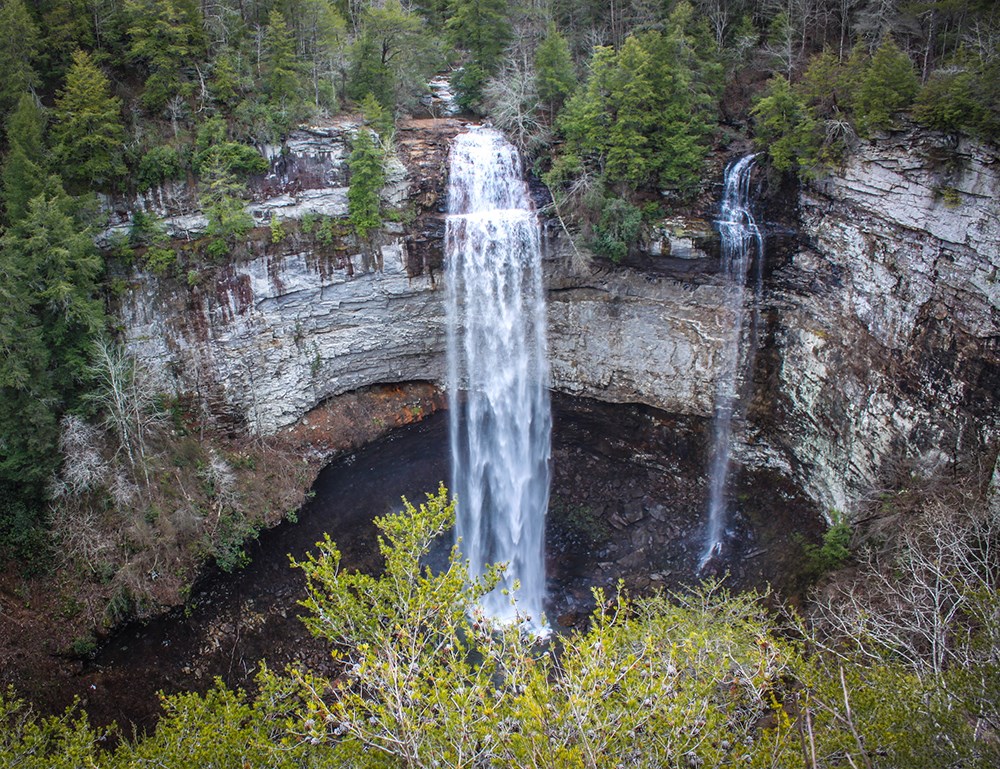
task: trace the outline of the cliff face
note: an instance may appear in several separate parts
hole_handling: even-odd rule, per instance
[[[550,368],[553,388],[563,392],[619,403],[643,403],[677,415],[706,416],[712,414],[716,373],[720,365],[719,355],[729,322],[723,289],[716,280],[693,280],[669,274],[642,273],[631,270],[602,271],[573,249],[564,235],[548,240],[549,334]]]
[[[180,279],[139,274],[119,310],[129,346],[158,380],[171,390],[195,393],[214,414],[265,434],[292,425],[325,399],[374,384],[443,379],[444,307],[434,272],[440,264],[440,214],[449,139],[461,128],[457,121],[443,120],[418,136],[404,126],[383,195],[388,204],[413,203],[408,226],[388,223],[375,257],[353,252],[348,237],[326,250],[296,231],[275,245],[264,232],[247,244],[246,253],[220,269],[205,271],[192,286]],[[254,199],[247,207],[262,227],[274,216],[293,225],[305,215],[346,216],[346,141],[355,126],[348,124],[296,132],[281,151],[273,152],[271,172],[250,184]],[[178,240],[197,237],[204,227],[203,216],[190,210],[191,192],[157,190],[138,202],[163,216],[169,233]]]
[[[995,156],[974,145],[946,148],[905,137],[862,147],[841,173],[802,189],[792,249],[771,249],[763,299],[765,330],[746,398],[736,457],[788,469],[821,505],[849,508],[908,463],[928,469],[981,453],[1000,436],[998,397],[1000,390],[1000,166]],[[444,119],[406,125],[397,137],[398,159],[385,196],[406,210],[405,225],[391,224],[380,247],[381,265],[347,249],[321,254],[302,237],[254,245],[238,260],[190,287],[183,281],[140,275],[120,312],[130,346],[170,388],[197,393],[213,412],[267,433],[292,425],[324,400],[371,384],[444,379],[444,301],[439,279],[448,142],[462,124]],[[549,354],[554,389],[614,402],[638,402],[686,416],[710,418],[728,317],[707,221],[673,220],[654,233],[641,268],[604,269],[576,249],[555,226],[546,226],[546,278],[549,291]],[[294,223],[306,213],[342,214],[346,198],[345,127],[300,132],[274,157],[268,177],[255,181],[252,211],[262,226],[273,215]],[[184,196],[160,190],[145,202],[169,217],[175,237],[197,237],[197,213],[175,202]]]
[[[776,422],[768,437],[793,457],[801,483],[823,504],[849,510],[858,499],[909,471],[930,472],[996,447],[1000,420],[1000,159],[977,144],[945,146],[924,134],[907,133],[861,146],[841,171],[801,190],[799,237],[802,245],[774,274],[767,297],[775,323],[772,345],[776,367],[769,380],[775,389]]]

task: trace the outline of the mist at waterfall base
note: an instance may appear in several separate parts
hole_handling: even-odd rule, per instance
[[[751,212],[750,187],[751,174],[756,156],[751,154],[734,161],[726,169],[718,224],[721,241],[722,273],[726,281],[725,291],[729,322],[722,345],[715,397],[712,439],[709,464],[708,521],[704,547],[698,567],[701,572],[715,556],[720,555],[726,535],[727,511],[727,492],[732,446],[733,419],[739,415],[741,373],[751,371],[758,340],[759,311],[758,302],[762,287],[763,238]],[[748,290],[747,279],[751,266],[755,266],[754,284]],[[748,300],[752,317],[747,325]]]
[[[493,129],[477,128],[454,139],[450,156],[449,213],[446,223],[445,261],[449,276],[447,283],[449,430],[452,464],[451,490],[458,498],[456,535],[473,577],[480,577],[490,564],[507,564],[499,585],[480,600],[485,616],[501,622],[518,622],[537,632],[544,628],[545,572],[544,537],[550,478],[549,471],[551,420],[547,382],[544,297],[541,270],[540,232],[515,148]]]

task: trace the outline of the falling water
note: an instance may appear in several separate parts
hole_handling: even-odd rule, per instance
[[[508,564],[500,586],[481,600],[485,614],[501,621],[517,621],[541,630],[545,583],[544,560],[544,520],[548,501],[551,418],[547,386],[545,321],[538,225],[530,204],[516,150],[495,130],[478,128],[456,138],[451,151],[446,256],[448,275],[448,388],[451,395],[450,436],[453,468],[452,487],[458,498],[457,535],[473,576],[480,576],[487,564]],[[457,396],[461,387],[467,391],[464,401]],[[518,582],[519,590],[506,595]],[[510,602],[516,594],[516,609]]]
[[[722,246],[722,266],[726,281],[727,306],[731,325],[726,329],[721,354],[721,364],[716,387],[713,436],[709,474],[708,526],[705,546],[698,569],[703,569],[713,556],[721,552],[726,522],[726,489],[729,472],[733,416],[738,403],[737,393],[741,358],[744,370],[750,369],[756,349],[758,317],[756,298],[760,296],[762,276],[763,239],[750,210],[750,179],[755,155],[748,155],[732,163],[725,171],[724,190],[718,222]],[[752,263],[756,264],[753,292],[754,300],[746,355],[741,355],[741,344],[746,316],[745,288],[749,269]]]

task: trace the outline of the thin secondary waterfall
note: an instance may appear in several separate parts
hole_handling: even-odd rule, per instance
[[[741,368],[749,371],[756,351],[758,318],[757,299],[761,294],[762,274],[763,237],[750,210],[750,181],[755,155],[748,155],[730,164],[724,175],[724,192],[717,222],[721,236],[723,272],[726,278],[727,307],[730,323],[726,331],[722,349],[720,370],[716,387],[713,430],[709,472],[708,527],[699,569],[703,569],[713,556],[721,552],[727,516],[726,494],[732,444],[732,422],[738,403],[738,386]],[[753,292],[752,314],[745,354],[741,347],[747,313],[746,284],[749,270],[752,264],[756,265]]]
[[[516,621],[541,630],[545,582],[544,555],[544,521],[548,502],[551,419],[548,393],[544,301],[542,287],[539,226],[531,206],[516,150],[495,130],[478,128],[455,138],[450,157],[449,210],[446,227],[446,262],[448,274],[448,386],[450,398],[450,436],[453,473],[451,485],[458,498],[457,535],[473,576],[481,575],[486,564],[508,564],[501,585],[482,599],[485,614],[501,621]],[[517,581],[520,589],[507,595]]]

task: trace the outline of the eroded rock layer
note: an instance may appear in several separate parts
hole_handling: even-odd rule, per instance
[[[820,506],[850,509],[905,471],[931,472],[974,457],[992,463],[1000,433],[1000,164],[995,154],[975,144],[946,145],[925,135],[903,134],[860,146],[842,170],[772,205],[759,351],[751,378],[740,384],[745,399],[739,417],[736,460],[792,473]],[[447,119],[405,123],[397,135],[396,152],[384,198],[397,212],[375,254],[360,253],[347,234],[323,248],[296,226],[306,214],[344,214],[332,201],[347,197],[346,144],[353,125],[297,132],[273,158],[271,172],[253,184],[256,201],[248,207],[262,225],[273,216],[290,224],[290,237],[273,244],[263,228],[234,262],[187,278],[139,275],[120,312],[129,344],[161,381],[176,390],[197,394],[213,414],[265,434],[294,425],[325,400],[370,385],[411,381],[443,382],[445,338],[441,254],[448,146],[463,123]],[[611,402],[642,403],[685,418],[710,418],[727,313],[712,234],[711,212],[684,213],[653,229],[643,257],[616,269],[592,258],[553,221],[545,227],[551,384],[555,390]],[[196,239],[191,213],[160,190],[143,203],[168,217],[175,235]]]

